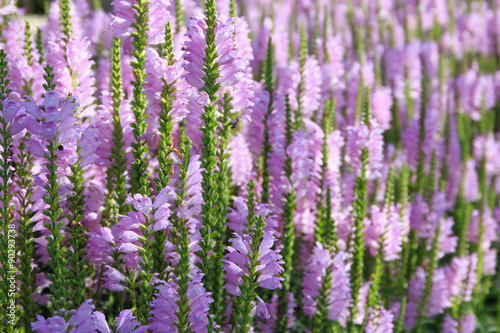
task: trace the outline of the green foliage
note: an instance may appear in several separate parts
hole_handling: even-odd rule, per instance
[[[354,224],[354,231],[353,261],[351,271],[351,279],[352,297],[353,301],[351,307],[351,315],[349,321],[349,327],[353,328],[353,320],[356,315],[359,292],[363,281],[364,255],[364,243],[363,222],[366,215],[367,197],[367,177],[368,157],[369,153],[367,148],[362,148],[361,153],[361,158],[362,166],[360,175],[356,178],[354,191],[356,199],[353,204]],[[364,122],[366,126],[369,126],[370,118],[370,103],[369,88],[367,88],[365,93],[364,110]]]
[[[418,315],[415,327],[413,332],[422,332],[426,317],[428,302],[432,288],[434,273],[437,267],[438,261],[439,240],[440,232],[440,224],[439,224],[434,234],[432,244],[431,250],[429,254],[429,261],[428,266],[426,272],[426,277],[424,291],[422,298],[418,306]]]
[[[182,0],[175,0],[175,13],[176,31],[177,33],[181,32],[182,27],[186,26],[185,25],[185,17],[184,12],[182,6]]]
[[[67,258],[69,249],[65,247],[63,242],[65,238],[63,232],[64,223],[62,216],[61,197],[57,194],[60,186],[58,182],[57,167],[56,161],[57,157],[56,152],[60,144],[53,139],[47,146],[48,153],[45,154],[47,173],[47,182],[44,187],[48,194],[42,197],[48,206],[42,213],[50,220],[44,224],[50,234],[46,236],[47,242],[47,251],[50,257],[48,264],[51,270],[51,274],[47,274],[47,278],[51,280],[50,289],[51,293],[49,307],[51,312],[55,312],[69,320],[69,314],[64,311],[73,308],[72,302],[69,298],[71,285],[71,281],[68,278]]]
[[[0,190],[2,194],[1,199],[2,207],[0,211],[2,218],[1,226],[3,231],[0,235],[0,276],[5,277],[10,277],[14,275],[13,271],[15,266],[10,259],[15,261],[17,256],[15,252],[14,258],[9,258],[9,244],[12,245],[13,237],[9,227],[13,221],[14,213],[11,201],[14,195],[10,190],[12,182],[10,169],[12,137],[10,133],[11,124],[7,123],[2,116],[0,119],[0,133],[1,139],[0,143],[1,149],[0,158],[0,180],[1,178]],[[0,109],[3,115],[3,101],[7,98],[11,91],[9,87],[10,80],[7,78],[8,72],[7,54],[4,49],[0,49]],[[17,296],[17,292],[10,290],[10,283],[8,278],[2,278],[0,281],[0,300],[3,305],[0,312],[6,320],[8,311],[7,306],[11,304],[11,300],[16,300]],[[3,320],[0,323],[0,329],[7,332],[11,332],[16,325]],[[18,316],[12,321],[17,322]],[[16,313],[18,310],[17,305],[15,305]]]
[[[118,220],[118,214],[126,214],[128,206],[125,202],[127,198],[126,187],[126,181],[127,161],[125,155],[123,132],[120,115],[120,107],[123,96],[122,88],[121,67],[120,42],[119,38],[114,38],[111,53],[111,88],[113,104],[112,105],[112,142],[110,160],[110,166],[107,170],[106,187],[108,191],[105,202],[106,202],[105,217],[109,225],[114,225]]]
[[[191,270],[189,254],[190,253],[189,242],[189,236],[186,224],[187,220],[178,217],[175,210],[170,218],[173,225],[171,232],[173,236],[172,240],[176,247],[176,251],[179,255],[179,262],[175,269],[175,273],[178,278],[178,288],[179,300],[176,302],[179,308],[175,313],[178,319],[174,324],[180,332],[190,332],[188,317],[190,309],[189,302],[187,295],[187,288],[188,284],[191,280],[190,274]],[[178,187],[175,205],[178,211],[182,205],[185,198],[188,185],[187,181],[190,156],[189,152],[191,147],[190,141],[188,141],[181,153],[183,161],[180,166]]]
[[[148,21],[148,10],[149,0],[139,0],[133,7],[136,11],[134,15],[135,21],[132,25],[135,29],[132,33],[132,43],[134,48],[132,54],[135,60],[130,62],[133,69],[135,80],[131,82],[133,86],[133,100],[131,101],[132,109],[136,121],[131,124],[135,140],[131,145],[133,149],[132,153],[134,157],[134,161],[131,168],[130,186],[130,193],[134,194],[139,193],[148,196],[151,192],[150,183],[147,173],[147,160],[148,146],[142,136],[146,134],[147,126],[146,120],[149,116],[145,113],[147,105],[147,99],[143,90],[146,76],[145,64],[146,64],[146,48],[148,36],[147,31],[149,30]]]
[[[67,259],[72,269],[69,272],[71,287],[69,291],[70,297],[72,298],[74,307],[78,308],[85,299],[85,279],[88,275],[88,270],[86,267],[86,261],[82,258],[86,252],[86,229],[80,221],[83,219],[84,198],[83,171],[80,166],[81,158],[79,156],[77,163],[71,167],[71,174],[68,178],[73,186],[71,195],[67,198],[69,214],[65,217],[69,220],[69,224],[65,229],[68,235],[68,245],[69,243],[74,251],[67,251],[68,257]],[[81,147],[77,147],[77,153],[80,155]]]
[[[264,126],[264,139],[262,151],[262,157],[263,161],[262,168],[262,203],[269,203],[269,184],[270,180],[269,167],[269,154],[271,153],[272,149],[270,142],[269,124],[268,123],[270,115],[273,109],[274,80],[273,73],[273,48],[272,39],[269,38],[265,61],[264,62],[265,88],[268,93],[269,99],[267,110],[263,120]]]
[[[202,174],[203,179],[202,183],[204,204],[203,203],[201,217],[204,228],[200,229],[201,238],[199,245],[201,249],[198,253],[201,260],[201,268],[204,275],[203,282],[207,290],[216,295],[221,294],[218,276],[220,276],[218,269],[221,265],[220,249],[215,249],[219,235],[216,227],[218,223],[217,217],[221,214],[218,206],[219,194],[217,163],[217,145],[218,139],[215,134],[218,126],[217,107],[216,102],[218,98],[217,93],[221,85],[216,81],[219,77],[219,65],[217,61],[217,48],[215,42],[215,26],[217,18],[216,4],[214,0],[206,0],[206,21],[207,25],[205,57],[203,70],[205,74],[203,91],[207,92],[210,102],[204,107],[205,111],[202,115],[203,124],[200,128],[203,134],[201,139],[203,143],[201,165],[204,170]],[[209,313],[218,317],[222,315],[212,302]],[[213,317],[209,316],[208,332],[213,331],[215,326]]]
[[[253,303],[257,296],[256,289],[258,285],[257,279],[260,274],[257,269],[258,265],[257,264],[260,254],[259,249],[264,233],[265,219],[262,215],[255,218],[255,227],[252,234],[250,229],[249,231],[252,236],[253,242],[250,243],[250,251],[248,255],[250,263],[246,265],[250,273],[242,275],[243,284],[240,288],[242,294],[236,298],[233,313],[236,325],[235,330],[236,333],[250,333],[252,317],[251,313],[254,307]]]
[[[176,152],[173,146],[173,132],[174,122],[171,115],[176,90],[175,81],[169,84],[163,78],[163,89],[161,94],[159,122],[159,131],[160,135],[157,158],[158,160],[158,168],[155,170],[157,174],[156,183],[156,192],[158,193],[168,185],[174,173],[173,161],[171,157],[172,153]],[[160,278],[164,278],[167,265],[164,254],[165,248],[165,243],[167,235],[165,230],[160,230],[155,233],[155,247],[153,248],[154,266],[154,271],[160,273]],[[173,36],[169,21],[166,26],[165,33],[166,38],[164,47],[165,55],[168,60],[169,65],[173,65]]]
[[[31,267],[32,260],[35,260],[34,243],[34,233],[33,229],[34,223],[32,219],[34,213],[30,209],[30,200],[33,190],[31,169],[33,165],[33,158],[27,149],[27,145],[28,135],[18,144],[18,151],[17,155],[18,161],[14,166],[16,177],[14,181],[20,190],[16,194],[18,199],[19,205],[17,209],[19,216],[19,223],[17,237],[17,246],[22,250],[19,257],[20,263],[19,269],[20,273],[18,277],[20,282],[20,304],[23,310],[20,317],[21,321],[25,328],[26,332],[31,332],[31,324],[35,319],[35,315],[37,310],[37,306],[33,300],[32,291],[36,289],[36,270]]]
[[[331,266],[326,269],[325,275],[323,279],[318,298],[316,299],[317,305],[317,310],[314,319],[313,332],[316,333],[331,332],[333,327],[333,323],[327,319],[329,305],[328,302],[328,298],[330,295],[330,289],[332,281],[331,271],[332,267]]]
[[[57,0],[59,1],[60,13],[59,20],[60,18],[61,32],[62,30],[64,36],[63,39],[66,45],[71,38],[73,32],[72,27],[70,11],[70,0]]]
[[[279,331],[284,331],[287,329],[288,319],[286,315],[288,310],[288,296],[292,289],[291,285],[293,264],[295,237],[295,226],[293,222],[295,209],[297,208],[295,191],[292,184],[290,191],[285,194],[283,209],[283,238],[282,242],[283,246],[281,253],[284,262],[281,276],[284,280],[282,282],[282,287],[278,292],[278,313],[277,326]],[[287,95],[286,100],[286,127],[285,129],[287,140],[285,148],[285,152],[291,143],[292,137],[292,114]],[[286,153],[284,172],[291,185],[292,169],[292,160]]]

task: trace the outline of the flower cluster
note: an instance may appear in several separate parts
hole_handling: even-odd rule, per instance
[[[0,332],[303,332],[497,332],[500,304],[498,273],[500,237],[500,8],[496,1],[375,1],[113,0],[109,14],[95,2],[63,0],[46,3],[47,19],[37,30],[13,0],[0,1],[0,297]]]

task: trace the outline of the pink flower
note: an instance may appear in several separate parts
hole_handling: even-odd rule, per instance
[[[498,236],[499,228],[497,221],[492,217],[491,211],[488,207],[484,207],[483,222],[483,237],[481,247],[482,250],[486,250],[491,247],[491,243],[498,240]],[[474,210],[471,215],[467,237],[470,242],[477,243],[479,235],[479,225],[480,213],[478,210]]]
[[[249,145],[242,133],[240,133],[235,136],[231,138],[228,146],[229,154],[229,166],[231,169],[232,175],[231,179],[232,183],[240,187],[245,187],[250,180],[253,174],[253,161]]]
[[[132,315],[132,310],[123,310],[122,312],[121,310],[119,317],[116,319],[117,323],[116,331],[119,333],[129,333],[133,331],[138,326],[140,326],[140,323],[135,320],[136,317]]]
[[[2,112],[3,112],[2,116],[4,120],[8,123],[15,118],[17,114],[20,110],[21,106],[18,102],[11,100],[4,100],[2,104]]]
[[[370,312],[368,316],[368,319],[365,330],[366,333],[392,333],[394,327],[393,320],[393,316],[391,312],[379,306],[375,308],[370,309]]]
[[[371,119],[369,128],[365,125],[359,125],[355,127],[351,126],[347,127],[347,151],[346,160],[354,169],[357,175],[359,176],[362,167],[361,154],[361,149],[366,149],[368,153],[368,161],[366,178],[370,180],[380,177],[380,169],[382,168],[383,150],[383,143],[382,130],[375,119]]]
[[[458,299],[458,301],[465,302],[471,301],[472,292],[477,280],[477,276],[476,272],[477,266],[477,255],[475,253],[465,257],[454,257],[449,265],[444,267],[445,276],[449,287],[451,296]]]
[[[217,55],[217,61],[219,65],[219,77],[216,82],[220,84],[218,94],[220,98],[227,92],[231,92],[235,89],[235,85],[240,81],[243,68],[238,66],[244,65],[239,62],[240,57],[236,51],[234,45],[234,26],[231,19],[225,22],[217,21],[215,27],[215,43]],[[203,79],[206,74],[203,69],[206,45],[206,32],[207,26],[204,19],[194,14],[187,21],[188,31],[186,35],[188,38],[185,43],[185,47],[187,51],[183,58],[186,62],[185,68],[188,73],[184,77],[187,82],[194,87],[200,89],[205,85]]]
[[[317,243],[313,249],[313,253],[309,260],[304,279],[302,284],[303,290],[303,294],[304,312],[310,316],[315,316],[317,309],[317,300],[325,277],[328,271],[331,276],[331,285],[327,288],[328,295],[327,299],[328,305],[328,320],[337,321],[343,317],[351,302],[351,293],[349,281],[349,275],[346,264],[347,255],[343,252],[341,252],[332,257],[329,251],[323,248],[321,243]]]
[[[309,56],[306,60],[302,73],[303,89],[299,98],[301,106],[301,112],[304,117],[310,119],[315,111],[317,111],[320,105],[320,95],[321,91],[320,87],[321,81],[321,74],[319,65],[317,60],[313,56]]]
[[[169,65],[167,59],[160,57],[157,51],[151,47],[147,47],[146,52],[147,59],[145,67],[147,74],[146,81],[144,87],[145,93],[148,98],[148,113],[151,115],[149,119],[151,130],[158,128],[158,122],[160,111],[160,105],[162,93],[165,84],[170,85],[173,92],[172,101],[172,107],[170,115],[175,122],[180,122],[187,114],[187,110],[188,98],[192,92],[190,87],[182,77],[183,70],[181,61],[175,61],[174,65]]]
[[[376,256],[378,251],[382,246],[383,256],[386,261],[392,261],[398,258],[399,251],[401,253],[402,238],[401,223],[399,213],[394,205],[390,205],[390,208],[385,208],[381,211],[378,206],[372,206],[371,211],[371,217],[366,224],[364,231],[366,244],[369,248],[372,256]],[[379,244],[381,239],[383,239],[383,243]]]
[[[3,3],[1,8],[0,9],[0,16],[5,16],[13,14],[17,12],[17,9],[15,5],[15,1],[13,0],[9,0],[8,3]]]
[[[443,320],[442,329],[442,333],[473,333],[475,330],[475,316],[472,314],[466,315],[458,319],[458,321],[451,316],[450,314],[446,314]]]
[[[378,121],[382,130],[387,130],[391,127],[391,123],[392,117],[391,109],[393,102],[392,100],[391,89],[386,87],[381,87],[373,91],[371,95],[371,110],[375,119]]]
[[[243,283],[242,275],[249,274],[248,268],[245,266],[251,262],[247,254],[251,253],[250,244],[252,241],[251,237],[245,234],[244,238],[235,233],[233,238],[228,241],[233,245],[225,248],[230,252],[225,256],[223,269],[226,271],[225,278],[228,283],[223,287],[231,294],[237,296],[241,295],[240,287]],[[266,231],[258,248],[259,254],[258,265],[256,269],[259,273],[257,283],[262,287],[266,289],[274,289],[281,288],[281,282],[283,278],[275,276],[283,271],[282,265],[284,262],[279,260],[282,258],[278,250],[270,250],[276,240],[273,235],[273,231]]]
[[[464,196],[467,201],[472,202],[477,201],[480,197],[478,186],[478,176],[476,170],[476,165],[474,159],[469,159],[466,163],[465,169],[465,173],[463,182]]]

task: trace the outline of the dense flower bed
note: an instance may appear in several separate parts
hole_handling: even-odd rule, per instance
[[[0,332],[351,332],[490,332],[500,330],[499,228],[500,158],[500,6],[496,1],[256,0],[235,1],[114,0],[111,15],[86,0],[62,0],[50,2],[47,25],[34,30],[11,1],[0,4],[0,216],[0,298]]]

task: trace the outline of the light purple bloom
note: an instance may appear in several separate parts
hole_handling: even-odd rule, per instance
[[[161,96],[164,84],[172,85],[171,89],[175,90],[172,102],[172,107],[170,116],[175,122],[179,122],[186,116],[188,99],[192,92],[190,87],[182,77],[183,70],[181,61],[175,61],[174,65],[169,65],[167,59],[160,57],[157,51],[151,47],[147,47],[146,52],[147,58],[145,67],[147,74],[144,90],[148,99],[148,110],[150,126],[150,130],[157,129],[159,120]]]
[[[472,254],[465,257],[454,257],[449,265],[444,267],[445,274],[452,297],[458,297],[460,301],[467,302],[471,300],[472,292],[477,280],[477,276],[476,272],[477,268],[477,254]]]
[[[232,295],[239,296],[241,293],[240,287],[243,283],[242,275],[249,274],[248,268],[245,266],[251,262],[247,255],[251,253],[250,244],[252,241],[251,237],[246,235],[243,238],[236,233],[233,238],[228,241],[233,245],[226,248],[229,252],[225,257],[223,269],[227,272],[224,276],[227,282],[224,288]],[[273,235],[273,231],[266,231],[258,248],[259,254],[258,265],[255,269],[260,273],[256,282],[262,287],[266,289],[274,289],[281,288],[282,277],[275,277],[284,270],[281,265],[285,262],[279,260],[282,258],[278,250],[270,250],[276,240]]]
[[[314,112],[318,110],[319,106],[321,89],[320,91],[321,78],[321,74],[319,65],[317,60],[314,57],[310,56],[306,60],[304,66],[302,74],[302,79],[303,89],[299,98],[301,107],[301,111],[302,115],[306,118],[311,118]]]
[[[31,324],[33,331],[40,333],[66,333],[71,326],[70,333],[75,333],[96,332],[97,328],[106,329],[107,325],[100,312],[94,312],[95,307],[92,303],[92,300],[88,299],[82,303],[78,310],[71,310],[73,314],[67,322],[61,316],[54,316],[46,319],[39,315],[37,317],[37,321]]]
[[[382,307],[379,307],[370,309],[370,312],[368,316],[368,320],[366,325],[365,332],[370,333],[392,333],[394,327],[393,320],[393,316],[391,312],[387,310]]]
[[[231,93],[235,89],[235,85],[241,80],[242,70],[239,61],[240,57],[234,47],[234,25],[231,20],[225,22],[217,21],[215,27],[215,40],[217,56],[217,61],[219,65],[219,72],[220,76],[217,81],[221,87],[218,92],[220,98],[227,92]],[[184,77],[189,84],[196,88],[201,89],[204,84],[203,79],[205,76],[203,60],[205,56],[206,40],[206,32],[207,26],[204,18],[194,15],[187,20],[187,24],[188,30],[187,35],[188,39],[185,43],[185,47],[188,52],[183,56],[186,63],[185,68],[188,73]]]
[[[177,290],[177,286],[174,282],[168,283],[164,282],[156,289],[160,292],[156,294],[157,298],[153,300],[151,314],[153,316],[151,324],[144,327],[155,332],[172,332],[177,331],[174,322],[178,320],[175,313],[178,309],[177,302],[180,298]],[[207,333],[208,315],[209,304],[213,302],[209,292],[206,291],[201,281],[203,274],[198,274],[187,284],[187,297],[189,301],[189,313],[188,318],[190,323],[189,328],[192,332],[199,333]]]
[[[112,291],[123,291],[125,290],[125,286],[124,286],[120,283],[126,280],[125,276],[113,267],[107,265],[103,280],[105,282],[103,286],[105,288]]]
[[[359,125],[355,127],[351,126],[347,127],[347,151],[346,160],[354,169],[357,175],[359,176],[362,167],[361,156],[361,149],[367,149],[368,152],[367,179],[374,179],[380,177],[380,170],[382,166],[383,150],[383,143],[382,130],[376,119],[371,119],[369,128],[365,125]]]
[[[368,219],[364,231],[366,244],[369,248],[372,256],[376,256],[381,246],[382,248],[384,261],[392,261],[398,258],[399,252],[401,252],[402,239],[402,235],[400,217],[399,213],[394,205],[390,205],[388,208],[384,208],[382,212],[378,206],[372,206],[371,211],[371,219]],[[382,244],[380,244],[380,239],[384,240]]]
[[[442,329],[442,333],[473,333],[475,330],[475,316],[472,314],[466,315],[460,318],[459,321],[455,320],[451,315],[447,314],[443,320]],[[460,326],[460,331],[459,329]]]
[[[498,240],[498,236],[499,226],[497,221],[493,217],[489,208],[484,206],[483,223],[483,228],[484,228],[482,241],[481,248],[484,251],[490,248],[492,242]],[[474,210],[471,215],[467,237],[470,242],[477,243],[479,235],[479,225],[480,213],[478,210]]]
[[[304,312],[310,316],[314,316],[317,310],[317,300],[325,277],[328,271],[330,271],[331,279],[331,285],[327,288],[328,295],[327,299],[328,305],[328,320],[337,321],[346,316],[346,312],[351,302],[351,294],[348,269],[346,263],[347,256],[345,252],[340,252],[333,257],[327,249],[323,249],[322,243],[317,243],[313,249],[313,253],[309,260],[304,279],[302,284],[303,290],[303,294]]]

